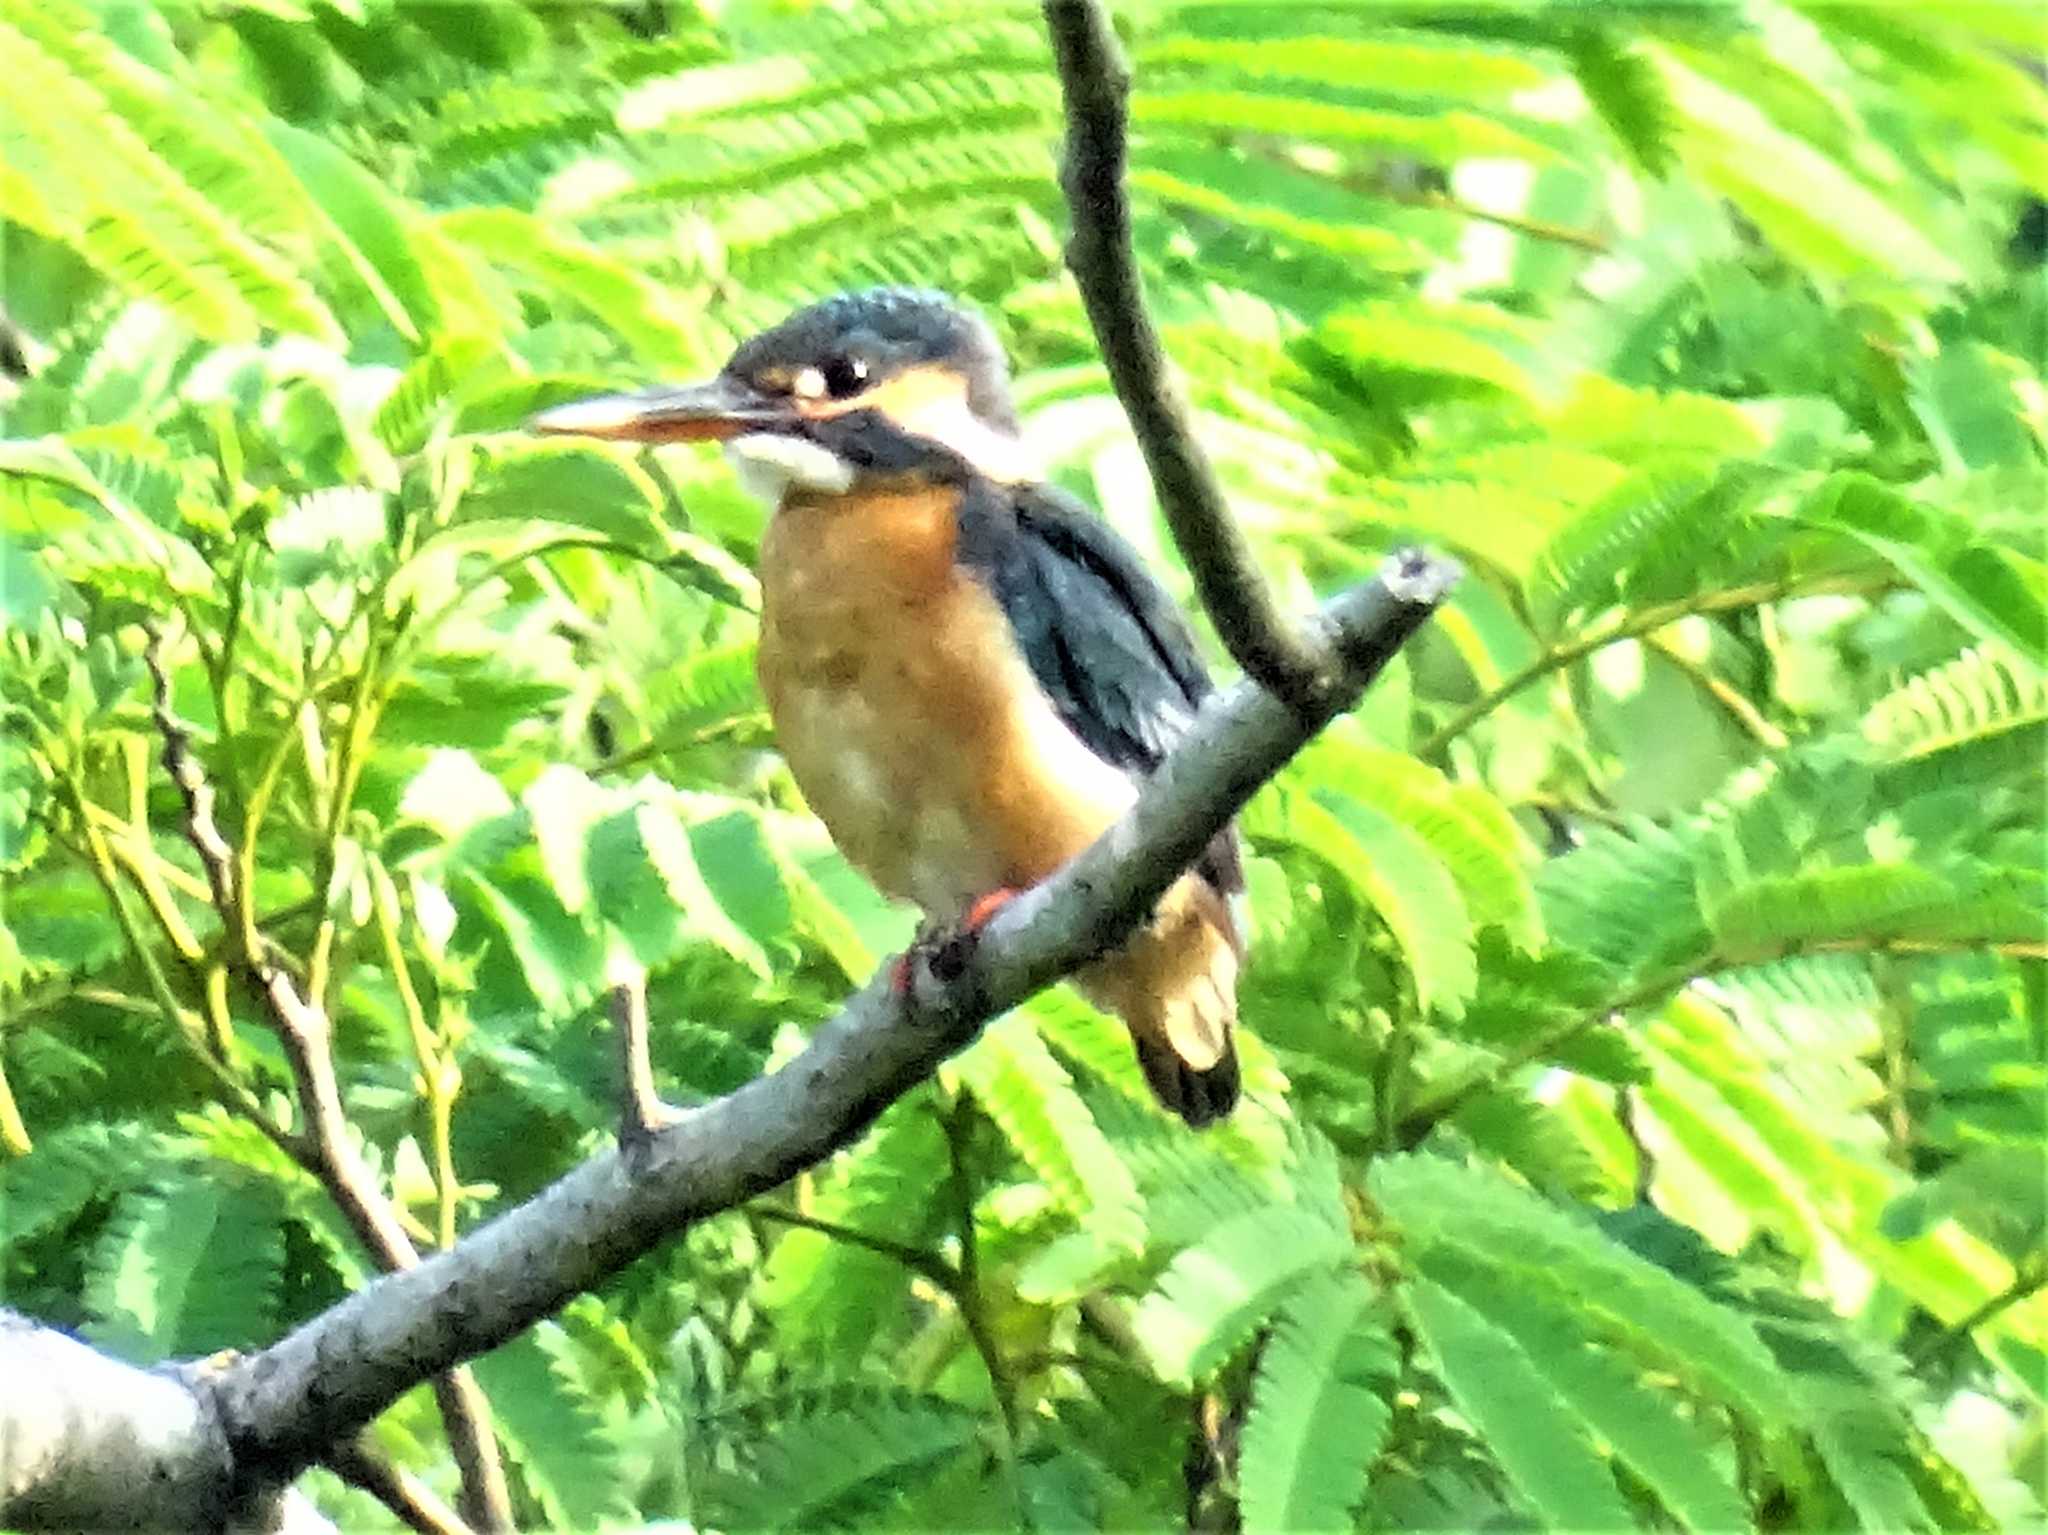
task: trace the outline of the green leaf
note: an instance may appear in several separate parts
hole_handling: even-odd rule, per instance
[[[1131,106],[1132,121],[1147,128],[1198,126],[1208,132],[1231,130],[1372,145],[1446,161],[1467,158],[1513,158],[1545,163],[1557,158],[1554,149],[1493,119],[1457,109],[1421,114],[1391,112],[1305,98],[1305,94],[1263,93],[1251,89],[1147,88],[1136,95]]]
[[[371,425],[376,438],[394,455],[410,454],[424,446],[443,406],[479,391],[479,375],[486,379],[503,370],[492,367],[493,356],[489,343],[473,335],[455,334],[439,337],[429,350],[406,370],[379,407]]]
[[[1428,842],[1398,819],[1373,806],[1325,791],[1312,798],[1296,793],[1270,793],[1250,806],[1242,824],[1254,839],[1289,842],[1327,860],[1387,923],[1412,973],[1417,1000],[1423,1008],[1458,1017],[1478,984],[1472,921],[1457,882]]]
[[[1869,942],[1898,937],[1925,936],[2023,942],[2040,930],[2041,890],[2029,880],[2001,881],[1994,876],[1976,890],[1941,877],[1914,863],[1874,863],[1817,869],[1745,883],[1704,905],[1719,945],[1737,958],[1769,956],[1800,945],[1834,941]]]
[[[658,804],[642,804],[635,814],[635,824],[642,846],[668,894],[694,936],[711,943],[765,981],[772,975],[772,967],[761,943],[740,927],[707,882],[696,839],[696,828],[686,828],[674,811]]]
[[[1370,1181],[1374,1196],[1411,1242],[1439,1243],[1489,1261],[1535,1272],[1584,1296],[1589,1314],[1598,1313],[1603,1326],[1723,1400],[1738,1404],[1760,1423],[1778,1426],[1786,1414],[1785,1382],[1748,1322],[1580,1221],[1495,1175],[1465,1169],[1431,1156],[1411,1155],[1375,1162]]]
[[[587,528],[634,549],[656,550],[663,503],[662,491],[639,465],[602,445],[588,442],[535,441],[497,450],[478,469],[459,506],[462,525],[501,524],[510,528],[542,511],[560,528]]]
[[[1329,317],[1314,333],[1315,343],[1368,384],[1399,388],[1406,381],[1442,380],[1467,389],[1475,388],[1527,399],[1538,392],[1532,372],[1534,331],[1524,320],[1500,310],[1477,304],[1423,306],[1411,303],[1376,302]]]
[[[682,306],[661,284],[590,246],[572,242],[542,220],[509,208],[470,208],[440,215],[440,228],[458,243],[535,280],[548,291],[587,309],[599,323],[628,342],[650,364],[691,374],[716,366],[702,328],[691,325]]]
[[[1970,650],[1913,678],[1869,707],[1861,724],[1864,737],[1889,761],[1912,761],[2011,745],[2018,758],[2031,766],[2040,760],[2039,740],[2048,724],[2048,674],[1998,646]],[[1943,764],[1942,771],[1955,772],[1954,764]]]
[[[1674,139],[1678,126],[1671,96],[1651,59],[1639,48],[1631,48],[1597,27],[1583,26],[1566,33],[1564,41],[1573,74],[1590,105],[1643,171],[1655,178],[1667,174],[1677,159]]]
[[[293,585],[304,585],[326,578],[348,579],[368,573],[375,561],[386,552],[390,533],[384,496],[364,487],[335,487],[302,496],[270,521],[265,535],[278,556],[279,577]]]
[[[1389,1428],[1388,1384],[1398,1368],[1398,1354],[1383,1317],[1373,1313],[1371,1292],[1355,1271],[1314,1276],[1299,1288],[1277,1314],[1258,1359],[1240,1448],[1240,1505],[1247,1535],[1263,1532],[1351,1531],[1352,1511],[1364,1494],[1367,1475]]]
[[[328,141],[279,120],[264,123],[266,135],[325,218],[334,243],[351,271],[401,337],[416,343],[436,330],[440,320],[440,308],[409,242],[405,214],[374,177]]]
[[[16,1251],[50,1231],[68,1226],[96,1199],[114,1197],[136,1175],[148,1169],[156,1143],[132,1126],[113,1127],[88,1121],[37,1135],[33,1151],[0,1167],[0,1250]]]
[[[1478,785],[1455,787],[1435,769],[1403,753],[1356,745],[1333,731],[1303,753],[1297,770],[1330,787],[1315,790],[1317,800],[1343,820],[1351,802],[1361,802],[1385,813],[1424,841],[1452,876],[1476,926],[1499,925],[1517,947],[1532,953],[1544,943],[1542,919],[1527,869],[1531,861],[1525,840],[1499,800]]]
[[[1203,66],[1217,68],[1218,78],[1292,81],[1321,80],[1355,89],[1373,88],[1469,99],[1501,98],[1543,84],[1547,74],[1526,56],[1459,38],[1454,44],[1438,40],[1426,32],[1386,29],[1381,35],[1361,38],[1307,34],[1249,39],[1167,35],[1148,40],[1138,51],[1139,67]]]
[[[262,200],[262,168],[225,146],[217,130],[193,124],[217,110],[109,43],[89,11],[60,0],[46,7],[13,7],[0,21],[0,44],[22,97],[38,102],[37,112],[10,112],[0,125],[0,213],[47,238],[60,241],[132,296],[165,307],[198,334],[222,341],[253,341],[267,327],[340,345],[342,332],[332,312],[264,236],[277,233],[275,206]]]
[[[1288,1204],[1271,1204],[1224,1218],[1176,1256],[1134,1312],[1133,1329],[1162,1377],[1187,1384],[1207,1376],[1273,1311],[1294,1284],[1317,1270],[1327,1270],[1350,1255],[1350,1235],[1326,1212]]]
[[[1513,1338],[1460,1298],[1429,1280],[1418,1278],[1401,1287],[1401,1299],[1435,1361],[1436,1371],[1461,1413],[1474,1424],[1492,1454],[1544,1526],[1564,1531],[1633,1529],[1636,1524],[1582,1424],[1560,1407],[1554,1388]]]
[[[1796,514],[1803,520],[1847,533],[1875,552],[1973,634],[2017,652],[2037,667],[2048,666],[2048,586],[2040,563],[2014,549],[1964,542],[1970,531],[1932,507],[1912,500],[1865,473],[1853,471],[1836,474],[1803,503]]]
[[[1061,1205],[1111,1245],[1135,1253],[1143,1247],[1145,1232],[1136,1182],[1038,1032],[1032,1017],[1019,1011],[998,1021],[951,1066],[1013,1147]]]
[[[1668,54],[1657,59],[1674,104],[1689,130],[1677,139],[1685,163],[1708,184],[1730,198],[1793,260],[1812,264],[1831,274],[1848,277],[1876,268],[1904,279],[1934,284],[1955,282],[1963,275],[1955,260],[1911,219],[1815,145],[1775,125],[1758,105],[1688,69]]]
[[[273,1334],[285,1278],[284,1201],[276,1186],[246,1178],[225,1178],[204,1260],[185,1288],[176,1348],[184,1356],[203,1356]]]
[[[204,1352],[269,1331],[281,1283],[283,1252],[276,1195],[262,1186],[238,1186],[222,1180],[176,1175],[157,1186],[132,1189],[122,1196],[88,1263],[87,1300],[95,1319],[87,1332],[104,1346],[147,1364],[182,1353]]]
[[[793,1227],[779,1237],[759,1270],[753,1293],[789,1349],[825,1360],[851,1355],[879,1336],[895,1336],[902,1316],[911,1306],[912,1271],[895,1259],[817,1231]],[[942,1130],[927,1101],[911,1100],[885,1113],[874,1130],[817,1184],[810,1213],[869,1235],[918,1247],[925,1245],[947,1197],[946,1180],[937,1174],[949,1156]]]
[[[485,822],[511,812],[514,802],[497,779],[485,771],[470,752],[449,749],[435,752],[405,788],[399,806],[400,815],[425,823],[450,841],[460,838]]]
[[[1547,1284],[1529,1284],[1505,1271],[1441,1249],[1429,1249],[1419,1257],[1421,1272],[1513,1339],[1559,1404],[1578,1417],[1597,1445],[1630,1471],[1683,1526],[1702,1535],[1743,1528],[1750,1522],[1742,1498],[1711,1440],[1679,1411],[1684,1404],[1650,1386],[1642,1369],[1606,1349],[1579,1324],[1569,1294]]]
[[[891,1492],[934,1475],[937,1469],[975,1441],[976,1419],[953,1402],[910,1393],[849,1390],[826,1395],[753,1437],[746,1472],[723,1479],[717,1493],[718,1524],[725,1528],[811,1530],[855,1516]]]
[[[1639,469],[1554,534],[1535,563],[1527,598],[1540,626],[1554,631],[1575,609],[1601,610],[1615,601],[1617,579],[1646,547],[1677,524],[1686,523],[1688,538],[1708,532],[1698,521],[1717,479],[1714,461],[1694,457],[1668,460]]]
[[[478,1379],[491,1403],[493,1420],[550,1525],[589,1529],[630,1515],[632,1508],[619,1452],[570,1363],[572,1343],[559,1324],[545,1320],[525,1335],[474,1361]]]

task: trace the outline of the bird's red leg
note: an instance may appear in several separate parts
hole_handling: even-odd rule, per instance
[[[909,949],[897,957],[892,973],[892,988],[897,996],[908,996],[911,990],[914,960],[922,952],[943,981],[958,973],[975,938],[1000,908],[1020,894],[1017,888],[1002,886],[985,893],[972,902],[958,923],[949,930],[932,923],[921,929]]]
[[[977,934],[1002,906],[1016,898],[1020,891],[1010,887],[998,887],[977,898],[970,906],[961,923],[961,933],[968,935]]]

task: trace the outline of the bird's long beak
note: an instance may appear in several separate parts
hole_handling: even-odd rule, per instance
[[[544,411],[532,419],[529,427],[538,433],[583,435],[607,439],[652,442],[728,439],[787,421],[791,414],[786,404],[757,392],[745,384],[722,374],[708,382],[678,387],[663,387],[635,394],[606,395],[572,402]]]

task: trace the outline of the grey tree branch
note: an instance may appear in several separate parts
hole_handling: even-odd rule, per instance
[[[1391,559],[1381,577],[1351,590],[1324,610],[1317,636],[1343,664],[1342,683],[1306,716],[1250,681],[1213,696],[1136,808],[1056,877],[1009,902],[983,930],[960,973],[943,981],[920,966],[905,998],[883,970],[784,1067],[659,1129],[628,1152],[604,1153],[417,1267],[386,1275],[266,1350],[231,1365],[215,1394],[239,1475],[266,1483],[288,1480],[419,1380],[501,1344],[686,1226],[768,1191],[857,1137],[888,1104],[973,1038],[982,1023],[1120,940],[1258,787],[1363,687],[1436,607],[1458,572],[1448,563],[1413,555]]]
[[[1313,713],[1335,678],[1330,659],[1294,628],[1275,603],[1244,535],[1231,517],[1216,475],[1196,438],[1145,301],[1132,243],[1131,209],[1125,180],[1129,73],[1102,0],[1044,0],[1043,11],[1053,45],[1065,108],[1066,142],[1060,178],[1073,225],[1065,255],[1080,291],[1111,380],[1145,457],[1161,510],[1220,637],[1244,671],[1280,697]]]
[[[186,1529],[291,1531],[295,1535],[334,1535],[334,1529],[297,1490],[272,1486],[248,1502],[237,1502],[230,1451],[205,1387],[204,1365],[145,1369],[119,1362],[56,1330],[0,1309],[0,1525],[21,1530]]]
[[[1211,697],[1136,807],[1058,875],[1004,905],[972,944],[947,946],[960,965],[943,979],[921,962],[902,996],[887,965],[788,1065],[598,1158],[424,1262],[391,1271],[264,1351],[221,1364],[141,1372],[64,1337],[0,1312],[0,1526],[36,1530],[116,1526],[197,1529],[290,1527],[312,1511],[287,1485],[315,1461],[349,1461],[356,1434],[404,1391],[504,1342],[694,1222],[745,1203],[852,1141],[893,1101],[974,1037],[983,1022],[1119,942],[1252,794],[1365,686],[1440,603],[1459,572],[1448,562],[1408,553],[1327,606],[1308,632],[1338,663],[1337,682],[1304,711],[1248,680]],[[184,789],[196,775],[183,759],[171,769]],[[410,1515],[424,1521],[433,1512],[413,1497]]]
[[[293,1071],[302,1126],[290,1149],[320,1182],[377,1263],[387,1271],[415,1266],[420,1257],[391,1203],[382,1197],[351,1140],[331,1050],[332,1025],[316,994],[302,992],[275,949],[258,928],[240,878],[234,849],[220,830],[214,811],[215,794],[192,747],[190,731],[175,715],[161,632],[152,631],[144,656],[153,685],[153,716],[164,745],[162,760],[184,803],[186,838],[200,859],[222,928],[229,962],[245,979],[271,1021]],[[435,1379],[434,1390],[462,1478],[464,1513],[472,1524],[489,1531],[512,1529],[510,1500],[484,1394],[469,1370],[456,1370]]]

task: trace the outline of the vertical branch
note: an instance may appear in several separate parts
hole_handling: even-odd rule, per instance
[[[58,792],[78,827],[79,845],[68,844],[86,863],[107,900],[113,918],[144,977],[151,996],[169,1026],[216,1083],[225,1098],[261,1129],[265,1136],[304,1167],[307,1153],[301,1138],[273,1120],[207,1035],[205,1022],[178,998],[161,963],[126,900],[110,844],[94,822],[83,787],[67,774],[58,779]]]
[[[415,1267],[420,1259],[392,1204],[381,1195],[351,1140],[331,1050],[332,1026],[312,984],[304,994],[256,924],[252,905],[245,897],[254,848],[244,848],[241,861],[218,827],[214,791],[192,749],[190,732],[175,716],[162,634],[152,631],[144,656],[153,681],[153,715],[164,744],[162,760],[185,806],[185,835],[200,859],[223,928],[229,964],[244,978],[272,1024],[293,1073],[305,1162],[380,1266],[388,1272]],[[509,1498],[484,1396],[469,1370],[459,1368],[435,1380],[435,1393],[462,1476],[464,1515],[481,1530],[511,1529]]]
[[[654,1081],[649,1050],[649,1024],[645,968],[617,955],[610,964],[609,1008],[613,1024],[621,1094],[619,1138],[623,1148],[644,1143],[647,1137],[676,1117],[675,1112],[659,1098]]]
[[[1128,72],[1102,0],[1044,0],[1043,9],[1053,46],[1065,106],[1066,142],[1060,178],[1073,225],[1066,253],[1115,390],[1145,456],[1160,506],[1220,636],[1245,673],[1290,704],[1311,712],[1333,682],[1331,659],[1310,644],[1279,610],[1227,505],[1212,467],[1196,439],[1145,302],[1132,243],[1131,210],[1125,182]]]
[[[970,1339],[983,1361],[999,1411],[1001,1426],[1000,1446],[1005,1476],[1014,1497],[1021,1529],[1030,1525],[1018,1461],[1019,1433],[1016,1381],[996,1339],[984,1303],[974,1195],[967,1168],[967,1111],[963,1100],[940,1109],[940,1117],[949,1152],[949,1181],[960,1244],[954,1297]]]
[[[1873,963],[1880,998],[1879,1019],[1883,1045],[1883,1100],[1884,1126],[1890,1159],[1909,1173],[1912,1169],[1915,1128],[1908,1098],[1914,1070],[1911,1047],[1912,1009],[1910,990],[1897,959],[1889,954],[1878,954]]]
[[[438,1217],[436,1231],[437,1245],[444,1249],[454,1246],[459,1185],[452,1160],[452,1106],[460,1086],[460,1074],[451,1050],[428,1024],[424,1008],[404,954],[399,931],[400,906],[397,888],[380,862],[371,866],[372,908],[385,959],[405,1017],[419,1069],[420,1090],[428,1108],[432,1133]]]

